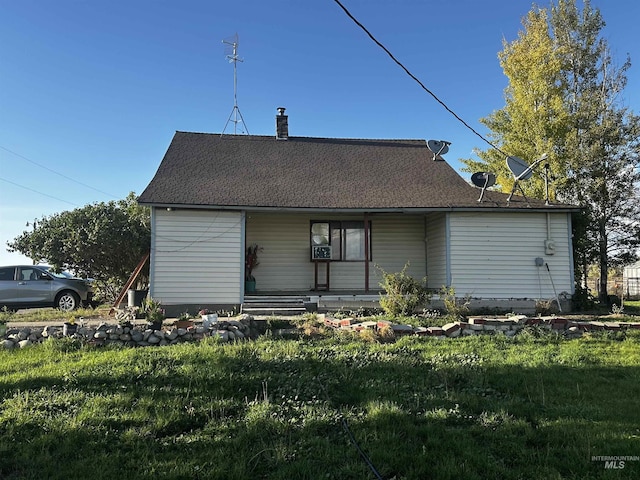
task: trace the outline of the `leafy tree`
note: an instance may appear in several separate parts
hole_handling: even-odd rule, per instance
[[[511,189],[512,179],[504,163],[504,152],[532,161],[542,153],[548,153],[552,175],[557,179],[552,197],[584,208],[574,221],[576,271],[584,285],[588,266],[596,261],[599,266],[601,300],[605,300],[607,292],[607,274],[609,267],[631,260],[640,242],[640,203],[638,193],[640,181],[640,118],[632,114],[622,103],[620,96],[626,85],[626,72],[631,65],[628,57],[622,66],[616,66],[611,57],[607,43],[600,35],[605,25],[598,9],[591,9],[589,1],[585,0],[582,12],[578,10],[575,0],[561,0],[549,10],[534,8],[523,22],[524,29],[516,41],[504,44],[504,49],[499,55],[501,65],[510,82],[505,92],[505,106],[481,121],[491,129],[491,135],[500,150],[476,151],[481,161],[463,160],[466,171],[486,170],[496,172],[499,184],[505,190]],[[536,175],[524,185],[528,194],[543,199],[543,179]]]
[[[546,153],[551,172],[563,171],[562,158],[556,149],[554,139],[565,135],[568,127],[568,117],[563,100],[561,64],[549,32],[547,11],[534,8],[523,20],[524,31],[520,31],[518,39],[511,43],[503,42],[503,51],[499,53],[500,64],[509,81],[505,94],[505,107],[480,120],[491,130],[489,136],[498,148],[483,151],[476,148],[475,152],[481,160],[463,160],[465,171],[472,172],[486,170],[496,174],[497,184],[505,191],[512,190],[514,179],[505,162],[507,155],[513,155],[531,162]],[[538,175],[528,181],[519,183],[527,195],[542,198],[545,193],[544,182]]]
[[[102,282],[122,285],[129,277],[141,259],[150,247],[150,225],[149,208],[138,205],[133,191],[123,200],[91,204],[71,211],[66,211],[42,218],[35,222],[33,231],[26,231],[7,244],[9,252],[19,252],[37,261],[47,262],[57,269],[70,269],[78,275],[96,278]]]
[[[566,199],[583,207],[585,218],[585,250],[576,250],[576,259],[585,267],[595,260],[600,272],[600,301],[607,300],[608,268],[632,261],[640,239],[640,199],[638,193],[640,182],[640,118],[634,115],[624,106],[620,97],[627,83],[626,72],[631,64],[629,58],[619,67],[614,64],[607,42],[599,35],[605,24],[599,12],[586,1],[582,12],[578,11],[574,1],[562,0],[552,9],[551,21],[558,46],[557,50],[564,66],[565,102],[571,117],[570,129],[564,144],[568,167],[563,192]]]

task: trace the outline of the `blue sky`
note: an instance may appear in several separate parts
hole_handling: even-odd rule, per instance
[[[274,135],[276,107],[286,106],[291,136],[443,139],[453,142],[445,158],[458,170],[460,158],[470,158],[473,147],[488,147],[425,92],[358,28],[333,0],[240,0],[230,1],[170,0],[0,0],[0,264],[30,261],[21,255],[6,253],[6,242],[20,234],[33,219],[92,203],[124,198],[130,191],[141,193],[155,172],[175,131],[222,132],[233,109],[233,66],[226,60],[223,40],[239,35],[238,106],[250,134]],[[504,105],[503,91],[507,83],[497,59],[503,40],[514,41],[532,1],[520,0],[343,0],[343,4],[448,107],[484,136],[487,132],[478,120]],[[600,9],[607,24],[603,32],[619,64],[629,52],[633,64],[623,101],[636,113],[640,113],[640,36],[636,20],[640,17],[640,3],[635,0],[592,0],[592,6]],[[234,132],[231,122],[225,132]]]

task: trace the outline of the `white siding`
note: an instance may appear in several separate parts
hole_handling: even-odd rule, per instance
[[[545,213],[477,213],[451,212],[445,214],[411,215],[370,215],[373,260],[369,265],[369,288],[373,291],[379,289],[380,274],[376,265],[389,272],[399,271],[409,261],[409,275],[419,279],[427,275],[429,287],[437,289],[446,284],[448,277],[459,296],[469,294],[476,298],[504,299],[517,298],[553,298],[554,294],[550,273],[557,293],[573,291],[568,213],[550,213],[550,236],[556,243],[555,255],[545,255],[544,241],[547,237],[547,217]],[[239,212],[154,209],[154,232],[152,243],[152,277],[151,294],[167,305],[192,304],[241,304],[244,278],[243,255],[244,216]],[[246,244],[257,243],[262,249],[259,253],[259,265],[254,271],[258,291],[282,292],[309,291],[314,287],[314,265],[310,260],[310,221],[315,220],[364,220],[362,215],[249,212],[246,217]],[[361,262],[331,262],[331,290],[365,290],[365,265]],[[550,268],[535,266],[535,257],[541,257]],[[321,266],[319,279],[322,284],[324,271]]]
[[[447,285],[447,252],[446,247],[447,243],[446,232],[446,218],[445,214],[431,214],[426,217],[427,221],[426,230],[427,268],[427,283],[430,289],[439,289],[443,286]]]
[[[314,288],[314,265],[310,260],[310,221],[315,220],[363,220],[363,215],[311,214],[283,214],[252,212],[247,215],[246,240],[247,245],[255,243],[264,249],[259,254],[259,265],[254,271],[258,291],[306,291]],[[369,289],[374,290],[379,288],[380,276],[375,264],[390,272],[399,271],[408,260],[410,264],[408,273],[417,278],[425,277],[424,219],[420,216],[380,216],[370,215],[371,224],[372,260],[369,265]],[[363,290],[365,286],[365,266],[363,262],[331,262],[330,290]],[[319,282],[324,283],[324,265],[319,266]]]
[[[623,271],[623,294],[626,296],[636,297],[640,295],[640,262],[635,264],[625,267]]]
[[[562,292],[572,293],[573,285],[568,213],[550,214],[550,238],[555,241],[555,255],[545,255],[545,242],[547,238],[547,217],[545,213],[450,213],[450,243],[451,283],[459,296],[468,294],[476,298],[551,298],[555,296],[553,286],[558,294]],[[544,265],[539,267],[534,263],[537,257],[543,258]]]
[[[425,257],[425,229],[423,216],[406,216],[377,216],[371,217],[373,222],[372,229],[372,248],[374,264],[378,265],[388,273],[399,272],[408,261],[407,273],[420,281],[427,275],[427,269]],[[372,268],[370,286],[375,289],[379,288],[381,277],[378,268]]]
[[[243,223],[242,214],[238,212],[189,210],[178,210],[172,211],[156,208],[153,215],[154,233],[152,240],[152,276],[151,295],[166,305],[189,304],[241,304],[241,293],[244,280],[244,271],[242,253],[242,239]]]

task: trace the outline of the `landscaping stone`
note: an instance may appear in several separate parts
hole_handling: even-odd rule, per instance
[[[454,338],[459,336],[461,332],[461,328],[459,323],[455,322],[457,323],[451,323],[445,324],[442,328],[442,329],[447,336],[450,337]]]
[[[486,320],[483,318],[478,318],[474,317],[469,319],[468,323],[476,325],[481,325],[485,324]]]
[[[519,324],[524,324],[528,318],[526,315],[516,315],[514,316],[510,316],[509,319]]]
[[[132,330],[131,335],[130,333],[131,339],[132,341],[138,343],[142,341],[143,339],[143,333],[138,330]]]
[[[582,330],[579,327],[575,326],[570,326],[565,332],[565,336],[568,338],[580,338],[583,334]]]
[[[175,329],[170,330],[166,335],[167,340],[172,341],[178,338],[178,330],[174,328]]]
[[[366,322],[361,322],[360,325],[365,329],[373,329],[377,326],[377,322],[373,321],[364,321]]]
[[[581,337],[584,332],[597,331],[620,331],[628,329],[640,329],[640,322],[635,323],[627,322],[573,321],[560,317],[538,317],[532,318],[522,316],[505,318],[489,318],[473,317],[467,322],[451,322],[441,327],[414,327],[410,325],[396,324],[385,320],[350,323],[354,319],[349,319],[348,326],[342,324],[327,317],[323,319],[325,324],[336,329],[346,329],[360,332],[370,329],[392,331],[395,336],[415,335],[441,339],[449,339],[462,336],[483,335],[495,333],[513,337],[526,326],[534,326],[554,331],[568,340]],[[210,336],[221,342],[240,341],[258,337],[258,330],[252,317],[246,314],[239,318],[216,322],[208,327],[198,324],[185,328],[172,327],[167,329],[155,330],[139,326],[126,326],[101,323],[97,328],[79,327],[73,338],[95,346],[110,345],[133,347],[166,346],[184,342],[198,341]],[[9,328],[0,339],[0,348],[6,349],[23,348],[46,341],[51,338],[62,338],[62,328],[57,326],[44,326],[29,328]],[[274,331],[274,336],[298,337],[301,331],[296,328]]]
[[[402,335],[413,334],[414,330],[412,326],[408,325],[396,324],[391,324],[391,327],[395,335]]]
[[[353,324],[357,323],[357,319],[353,318],[349,317],[351,318],[346,318],[339,320],[340,326],[347,327],[352,325]]]
[[[416,335],[423,336],[428,335],[428,332],[427,327],[416,327],[414,330],[414,334]]]

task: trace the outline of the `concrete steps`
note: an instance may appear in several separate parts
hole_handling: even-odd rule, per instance
[[[241,312],[252,315],[257,315],[290,316],[301,315],[307,312],[307,306],[310,301],[309,297],[299,296],[245,296],[245,300],[241,307]]]

